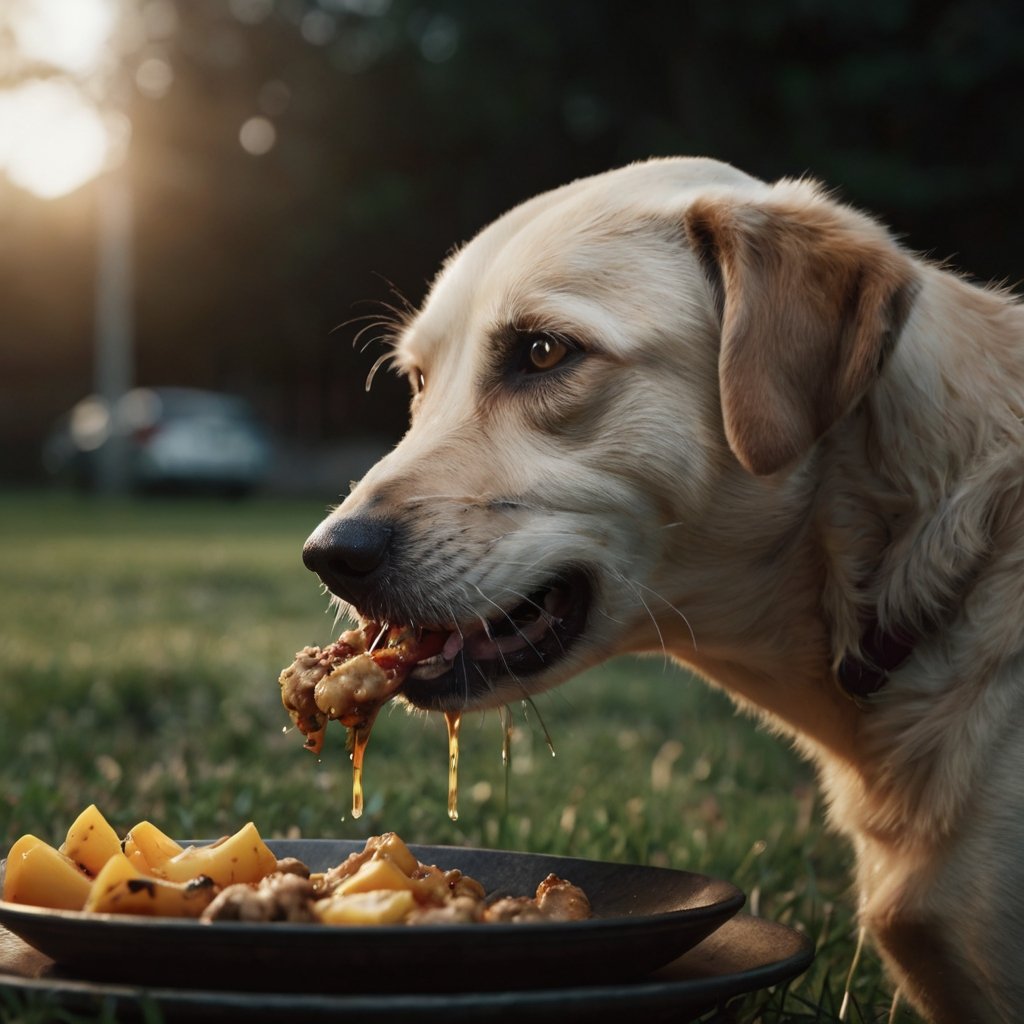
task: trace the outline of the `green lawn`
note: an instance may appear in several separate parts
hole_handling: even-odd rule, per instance
[[[726,699],[660,660],[614,662],[536,700],[536,710],[517,707],[510,773],[503,770],[498,714],[467,716],[462,729],[460,817],[454,824],[446,816],[446,742],[443,720],[396,711],[379,719],[366,758],[367,813],[358,822],[349,815],[350,773],[342,729],[331,730],[320,761],[304,751],[280,704],[276,676],[298,647],[330,638],[334,616],[299,556],[302,542],[323,512],[317,502],[101,501],[62,495],[15,494],[0,497],[0,843],[4,848],[25,831],[58,841],[77,812],[94,801],[120,830],[148,817],[172,835],[217,836],[253,819],[265,836],[358,837],[393,829],[412,842],[481,845],[670,866],[728,877],[746,891],[753,912],[807,929],[819,945],[816,965],[786,991],[749,998],[734,1021],[836,1020],[855,943],[845,845],[825,831],[812,773],[781,744],[735,713]],[[849,1022],[886,1020],[889,997],[874,955],[868,952],[854,976]],[[31,1007],[0,1002],[1,1019],[31,1019]],[[558,756],[547,750],[545,726]]]

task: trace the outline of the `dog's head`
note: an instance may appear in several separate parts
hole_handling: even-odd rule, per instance
[[[656,649],[716,651],[737,643],[784,586],[773,558],[806,518],[812,476],[802,469],[817,440],[853,407],[870,385],[900,324],[911,279],[910,263],[876,224],[831,202],[809,183],[767,185],[712,160],[651,161],[578,182],[528,201],[491,225],[447,262],[419,313],[403,328],[392,356],[413,387],[411,428],[396,449],[375,466],[308,540],[303,556],[332,592],[366,618],[447,632],[444,654],[414,669],[405,694],[413,704],[434,709],[495,705],[553,685],[613,653]]]

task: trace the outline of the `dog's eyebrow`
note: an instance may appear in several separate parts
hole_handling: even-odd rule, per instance
[[[531,317],[498,323],[488,333],[493,342],[501,344],[508,340],[518,340],[539,335],[547,335],[564,339],[577,344],[587,350],[600,350],[602,347],[599,342],[589,331],[580,329],[578,324],[569,324],[561,320],[551,319],[540,319]]]
[[[415,323],[408,326],[396,340],[391,357],[391,365],[399,374],[408,374],[424,368],[429,361],[431,354],[439,349],[441,343],[432,332],[425,331],[422,324]]]
[[[509,304],[499,311],[487,333],[494,348],[501,348],[530,334],[548,334],[574,341],[588,353],[602,355],[615,359],[624,359],[623,329],[600,303],[583,295],[560,292],[556,300]]]
[[[391,353],[391,367],[400,374],[409,374],[422,364],[415,351],[408,344],[398,343]]]

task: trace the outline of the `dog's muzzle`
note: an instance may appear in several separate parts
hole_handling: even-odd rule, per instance
[[[595,589],[591,574],[574,563],[555,567],[543,582],[503,588],[500,594],[513,596],[512,602],[498,602],[481,594],[481,606],[449,607],[449,616],[437,617],[437,608],[410,606],[408,588],[395,589],[402,537],[395,521],[370,517],[351,516],[328,518],[310,536],[303,548],[303,563],[318,576],[330,592],[351,605],[354,613],[365,623],[404,626],[443,635],[438,653],[415,665],[407,680],[402,694],[409,703],[422,708],[444,710],[486,700],[503,684],[512,683],[522,692],[525,680],[565,659],[585,632]]]

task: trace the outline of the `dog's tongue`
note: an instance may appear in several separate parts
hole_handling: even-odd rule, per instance
[[[440,653],[445,661],[452,661],[463,647],[463,635],[458,631],[453,631],[448,636]]]

